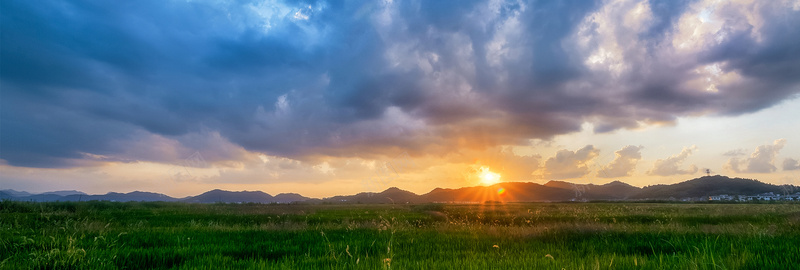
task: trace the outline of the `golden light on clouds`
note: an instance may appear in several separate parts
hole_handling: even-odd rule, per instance
[[[331,5],[326,0],[310,6],[281,0],[258,4],[218,2],[200,10],[192,2],[170,3],[170,14],[148,12],[163,9],[157,0],[132,8],[108,1],[97,5],[44,5],[27,1],[4,1],[4,25],[0,51],[5,67],[0,75],[3,91],[0,166],[0,188],[40,192],[77,189],[90,193],[151,191],[182,197],[213,189],[260,190],[273,194],[288,192],[317,197],[380,191],[395,187],[421,194],[435,189],[502,184],[514,195],[513,182],[545,183],[552,180],[600,184],[617,180],[639,186],[671,183],[704,175],[703,169],[777,183],[796,178],[800,156],[800,117],[800,54],[796,48],[800,42],[800,1],[708,0],[682,1],[609,0],[553,5],[544,2],[483,0],[451,9],[440,1],[398,1],[366,7],[357,1]],[[153,34],[151,27],[119,20],[96,24],[105,14],[123,14],[122,18],[144,18],[182,35]],[[772,142],[785,138],[780,148]],[[174,19],[195,16],[191,21]]]

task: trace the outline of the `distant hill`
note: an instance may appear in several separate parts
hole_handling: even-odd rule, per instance
[[[546,186],[534,183],[516,182],[509,182],[486,186],[467,187],[455,189],[437,188],[428,193],[420,195],[394,187],[388,189],[379,193],[363,193],[347,196],[337,196],[325,199],[324,201],[336,203],[418,203],[433,202],[480,203],[491,201],[520,202],[549,201],[567,201],[575,198],[575,193],[572,189],[568,189]]]
[[[784,193],[788,190],[795,192],[800,189],[794,186],[779,186],[750,179],[736,178],[717,175],[697,178],[674,184],[649,186],[641,188],[617,181],[600,185],[592,184],[579,184],[561,181],[550,181],[543,185],[529,182],[508,182],[487,186],[464,187],[455,189],[443,188],[436,188],[427,193],[420,195],[393,186],[379,193],[365,192],[349,195],[343,195],[320,199],[308,198],[296,193],[284,193],[273,196],[261,191],[229,191],[216,189],[201,194],[180,199],[157,193],[137,191],[126,193],[109,192],[103,195],[88,195],[79,191],[60,191],[37,194],[6,189],[0,191],[0,199],[43,202],[50,201],[89,201],[93,200],[116,201],[177,201],[193,203],[292,203],[296,202],[313,203],[333,203],[394,204],[440,202],[482,203],[490,201],[513,202],[546,202],[600,200],[633,200],[683,198],[695,198],[725,194],[732,195],[754,195],[770,192],[778,194]]]
[[[18,191],[11,189],[0,190],[0,191],[10,196],[15,197],[23,197],[35,195],[56,195],[60,196],[79,195],[88,195],[80,191],[74,190],[52,191],[51,192],[37,193],[36,194],[23,191]]]
[[[280,203],[287,203],[296,202],[307,201],[311,199],[312,198],[305,197],[299,194],[295,193],[280,193],[282,194],[275,195],[273,198],[273,202]]]
[[[15,197],[14,200],[42,202],[55,201],[90,201],[94,200],[101,201],[176,201],[177,199],[158,193],[135,191],[128,193],[120,193],[112,192],[102,195],[88,195],[82,192],[74,193],[67,192],[63,193],[71,195],[62,196],[57,193],[50,192],[21,197]]]
[[[273,202],[273,196],[270,195],[261,191],[228,191],[217,189],[215,189],[193,197],[188,197],[182,200],[186,202],[203,203],[213,203],[217,202],[234,203],[252,202],[257,203],[269,203]]]
[[[137,191],[127,193],[119,193],[111,192],[104,195],[96,195],[86,196],[74,195],[70,195],[70,197],[79,197],[79,200],[82,196],[82,200],[97,200],[120,201],[177,201],[177,199],[168,196],[164,194],[158,193],[147,192]]]
[[[780,186],[764,183],[753,179],[733,178],[717,175],[713,176],[706,176],[670,185],[657,185],[645,187],[638,193],[631,197],[635,199],[650,199],[679,198],[710,196],[723,194],[734,195],[753,195],[770,192],[781,193],[784,189]]]
[[[33,194],[23,191],[18,191],[11,189],[7,189],[3,190],[0,190],[0,192],[2,192],[9,196],[16,197],[28,196],[33,195]]]
[[[437,188],[426,194],[422,195],[425,201],[430,202],[475,202],[498,201],[565,201],[572,197],[573,191],[560,188],[548,187],[540,184],[519,182],[509,182],[488,186],[468,187],[456,189],[447,189]]]
[[[85,193],[80,191],[74,190],[66,190],[62,191],[58,191],[46,192],[40,194],[43,195],[57,195],[61,196],[78,195],[88,195]]]
[[[779,186],[763,183],[755,180],[717,176],[706,176],[675,184],[651,186],[644,188],[636,187],[620,181],[615,181],[601,185],[591,184],[578,184],[561,181],[551,181],[543,185],[524,182],[509,182],[486,186],[465,187],[456,189],[436,188],[428,193],[419,195],[393,187],[380,193],[362,193],[346,196],[336,196],[322,200],[334,203],[408,203],[443,202],[470,203],[479,203],[491,201],[516,202],[549,202],[583,200],[622,200],[659,199],[697,197],[725,194],[734,195],[754,195],[769,192],[778,193],[786,189]]]
[[[419,195],[411,192],[392,187],[380,193],[366,192],[348,196],[336,196],[324,199],[322,200],[325,202],[340,203],[362,203],[366,204],[383,203],[392,203],[396,204],[405,203],[415,203],[422,202]]]
[[[641,191],[641,188],[633,186],[623,182],[619,181],[615,181],[602,185],[596,186],[588,193],[600,197],[606,197],[610,199],[627,199],[631,196]]]
[[[576,184],[560,181],[550,181],[544,186],[572,190],[575,194],[573,195],[577,198],[589,200],[621,200],[630,198],[631,196],[640,192],[642,189],[619,181],[614,181],[603,185],[587,184]]]
[[[112,192],[102,195],[88,195],[79,191],[68,191],[48,192],[40,194],[34,194],[23,196],[12,196],[4,191],[0,191],[0,199],[10,199],[22,201],[47,202],[52,201],[118,201],[122,202],[131,201],[180,201],[196,203],[213,203],[217,202],[236,203],[250,202],[261,203],[286,203],[313,200],[295,193],[288,193],[280,194],[274,197],[266,193],[259,191],[227,191],[216,189],[202,194],[181,199],[175,198],[159,193],[136,191],[128,193],[122,193]],[[26,192],[17,192],[14,194],[31,194]]]
[[[295,193],[283,193],[275,196],[259,191],[228,191],[217,189],[195,196],[191,196],[183,199],[180,201],[195,203],[214,203],[218,202],[231,203],[286,203],[307,201],[312,199]]]
[[[27,196],[21,197],[14,197],[14,200],[27,201],[41,202],[58,201],[72,201],[67,197],[54,194],[36,194],[34,195]]]

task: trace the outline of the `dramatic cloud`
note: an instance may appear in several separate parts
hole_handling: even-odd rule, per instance
[[[530,181],[536,177],[532,176],[541,169],[540,165],[542,157],[538,155],[517,155],[509,148],[501,148],[497,147],[488,149],[480,153],[466,153],[470,156],[480,156],[485,157],[475,163],[472,163],[473,167],[487,166],[495,172],[500,173],[503,181],[515,181],[519,182]]]
[[[652,169],[647,172],[650,175],[668,176],[672,175],[685,174],[693,174],[698,171],[698,167],[695,164],[691,165],[686,169],[680,169],[681,166],[684,160],[689,157],[696,148],[694,145],[693,146],[685,148],[677,155],[674,155],[666,159],[660,159],[656,160]]]
[[[615,159],[609,164],[603,167],[598,171],[597,176],[604,178],[610,178],[630,176],[635,169],[637,162],[642,159],[640,151],[644,147],[639,146],[628,145],[617,151],[615,151]]]
[[[745,159],[739,158],[733,158],[729,159],[725,166],[726,169],[737,173],[741,172],[752,173],[768,173],[776,171],[777,167],[774,165],[776,156],[786,143],[786,139],[779,139],[774,141],[772,145],[762,145],[757,147],[750,157]],[[784,161],[784,168],[788,164]],[[744,165],[744,169],[740,168]]]
[[[262,154],[317,164],[321,157],[376,159],[390,157],[404,151],[415,157],[445,155],[455,149],[486,149],[500,145],[524,145],[534,138],[544,139],[577,131],[588,121],[598,133],[676,121],[677,117],[705,115],[739,115],[765,109],[800,93],[800,27],[800,5],[787,1],[488,1],[332,1],[193,1],[147,0],[130,2],[73,0],[69,1],[0,1],[0,85],[4,94],[0,102],[0,158],[13,167],[74,167],[144,161],[177,164],[198,150],[213,167],[238,162],[250,155]],[[687,173],[670,166],[666,173]],[[562,175],[555,171],[555,176],[579,175],[582,170]]]
[[[785,171],[794,170],[800,170],[800,161],[790,158],[786,158],[783,163],[782,169]]]
[[[574,152],[566,149],[559,150],[554,157],[548,158],[545,163],[546,174],[545,175],[547,179],[562,179],[577,178],[588,174],[590,171],[586,163],[598,156],[599,150],[590,145],[588,145]]]

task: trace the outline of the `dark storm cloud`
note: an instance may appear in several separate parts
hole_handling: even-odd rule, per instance
[[[663,37],[671,31],[672,27],[678,20],[681,14],[686,11],[688,5],[696,1],[691,0],[659,1],[653,0],[649,0],[648,3],[649,3],[654,17],[654,21],[645,34],[648,39],[653,40],[655,44],[651,44],[652,46],[656,45]]]
[[[322,155],[371,157],[402,149],[414,155],[441,153],[460,147],[482,148],[579,131],[583,122],[592,122],[599,133],[703,113],[734,115],[765,109],[798,93],[800,62],[800,11],[769,2],[750,12],[765,18],[760,26],[751,25],[744,14],[730,5],[717,8],[715,12],[726,19],[716,31],[720,39],[685,52],[672,43],[681,33],[682,20],[702,3],[690,1],[650,2],[648,18],[627,23],[638,2],[609,3],[586,1],[396,1],[392,3],[332,1],[290,1],[262,3],[257,1],[156,1],[112,2],[75,0],[44,3],[25,1],[2,1],[0,52],[1,121],[0,158],[15,166],[44,167],[79,166],[102,160],[173,162],[203,148],[209,162],[237,158],[239,151],[213,146],[223,140],[248,150],[296,158]],[[718,92],[705,91],[705,87],[685,83],[714,75]],[[146,143],[170,150],[154,155],[141,150]],[[736,73],[741,79],[734,82],[725,81],[724,75]],[[609,49],[608,58],[597,49]]]

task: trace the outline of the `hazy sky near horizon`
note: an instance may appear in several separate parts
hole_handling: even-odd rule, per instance
[[[604,183],[617,180],[640,186],[677,182],[704,175],[707,168],[714,174],[758,179],[770,183],[800,185],[800,7],[800,0],[752,1],[503,1],[499,0],[383,1],[229,1],[149,0],[128,2],[76,0],[46,2],[10,0],[0,2],[0,187],[37,192],[75,188],[90,193],[142,190],[177,196],[193,195],[214,188],[298,193],[314,197],[380,190],[393,186],[423,194],[435,187],[478,186],[481,167],[500,174],[503,181]]]

